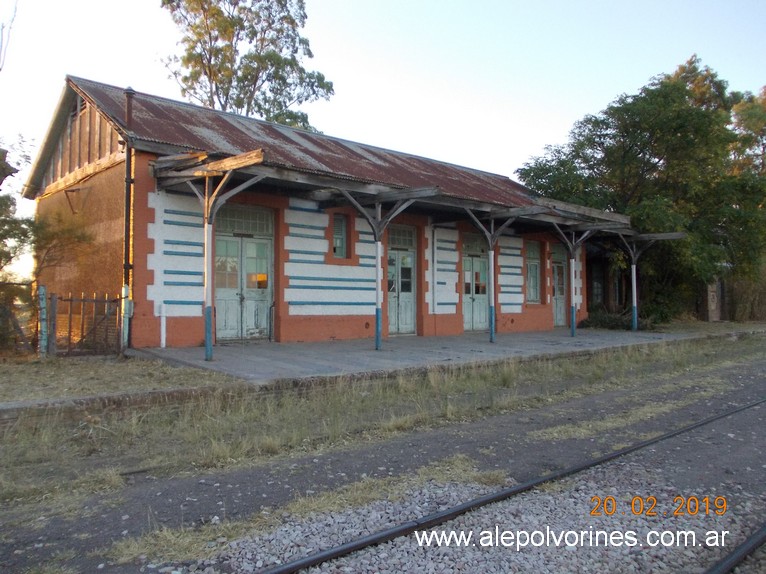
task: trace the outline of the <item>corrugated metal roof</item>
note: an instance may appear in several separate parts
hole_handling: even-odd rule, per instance
[[[443,195],[509,207],[527,206],[535,204],[528,189],[507,177],[416,156],[297,129],[137,92],[133,95],[132,134],[135,145],[140,148],[142,142],[167,145],[187,150],[198,150],[225,156],[235,155],[259,148],[264,149],[264,165],[367,183],[377,183],[399,188],[438,187]],[[125,89],[79,78],[68,77],[68,83],[125,132]]]

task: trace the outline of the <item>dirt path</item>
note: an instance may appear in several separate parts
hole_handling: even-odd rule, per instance
[[[663,377],[660,372],[623,389],[557,402],[553,396],[549,405],[487,417],[483,419],[408,432],[386,440],[359,443],[306,456],[291,456],[246,469],[172,478],[157,478],[143,472],[129,477],[128,484],[118,492],[51,506],[41,503],[0,507],[0,570],[6,572],[136,572],[143,568],[140,564],[112,565],[102,551],[114,541],[160,528],[190,527],[212,521],[246,518],[266,508],[277,508],[296,498],[329,490],[370,477],[401,476],[431,463],[462,453],[474,460],[481,470],[502,470],[518,482],[609,451],[653,434],[658,434],[738,405],[766,397],[766,356],[741,362],[732,356],[727,363],[696,369],[692,366],[681,376]]]

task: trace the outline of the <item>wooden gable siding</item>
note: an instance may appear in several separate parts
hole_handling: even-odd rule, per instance
[[[119,135],[100,113],[91,105],[78,97],[70,110],[65,128],[63,129],[50,162],[43,185],[44,188],[87,166],[108,158],[119,151]]]

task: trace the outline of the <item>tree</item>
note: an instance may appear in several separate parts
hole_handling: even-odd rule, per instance
[[[0,23],[0,72],[3,69],[10,39],[11,32],[16,15],[17,6],[17,2],[14,2],[12,13],[7,23]]]
[[[761,99],[729,91],[727,84],[694,56],[670,75],[660,75],[634,95],[622,95],[598,115],[589,115],[574,125],[568,144],[547,148],[545,156],[534,158],[516,172],[523,182],[543,195],[630,215],[633,226],[643,232],[687,231],[687,240],[657,246],[641,260],[645,302],[660,301],[667,311],[671,299],[681,293],[693,293],[695,285],[724,273],[752,277],[757,270],[758,255],[766,249],[765,179],[760,171],[766,122]]]
[[[305,0],[162,0],[162,7],[167,8],[182,32],[183,55],[169,58],[166,63],[181,86],[184,96],[207,107],[250,116],[258,116],[269,121],[310,129],[307,113],[292,109],[304,103],[329,98],[333,93],[333,85],[319,72],[306,70],[302,64],[303,58],[313,58],[308,40],[298,33],[306,21]]]
[[[739,137],[734,150],[734,165],[736,173],[752,172],[766,178],[766,87],[764,87],[758,97],[751,94],[746,94],[741,101],[733,106],[735,129]]]
[[[26,249],[32,240],[34,221],[30,218],[21,218],[16,215],[16,198],[11,193],[0,193],[0,279],[9,280],[9,267]],[[3,181],[17,172],[17,168],[7,162],[7,151],[0,148],[0,186]]]

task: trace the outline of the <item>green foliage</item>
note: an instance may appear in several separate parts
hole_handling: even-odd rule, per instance
[[[16,199],[11,195],[0,193],[0,274],[6,273],[8,266],[22,254],[31,240],[33,223],[30,218],[20,218],[16,216]]]
[[[35,279],[39,277],[44,270],[65,265],[73,265],[78,258],[85,256],[92,247],[92,237],[81,226],[79,221],[64,217],[61,213],[54,213],[45,218],[38,218],[34,225],[34,234],[33,245],[35,256]]]
[[[747,93],[743,99],[733,107],[735,129],[738,135],[738,140],[734,148],[735,162],[735,173],[750,172],[766,178],[766,88],[765,86],[757,97]]]
[[[186,97],[208,107],[250,116],[258,116],[270,121],[310,129],[307,114],[291,108],[322,98],[327,99],[333,94],[333,85],[319,72],[306,70],[302,64],[303,58],[313,58],[308,41],[298,33],[306,21],[305,0],[162,0],[162,7],[167,8],[182,32],[183,55],[166,60]]]
[[[0,193],[0,278],[8,276],[8,266],[16,260],[25,250],[33,238],[33,219],[18,217],[16,211],[17,206],[15,196],[9,193]],[[9,177],[17,173],[18,169],[7,161],[7,153],[6,149],[0,149],[0,186]]]
[[[546,149],[546,155],[534,158],[517,172],[523,182],[545,196],[630,215],[633,228],[646,233],[686,231],[687,239],[651,248],[640,260],[643,308],[662,318],[690,304],[695,287],[720,275],[753,276],[758,270],[758,255],[766,250],[766,178],[762,172],[766,155],[766,88],[759,97],[728,91],[728,85],[694,56],[671,75],[659,76],[634,95],[622,95],[599,114],[587,116],[573,127],[568,144]]]

